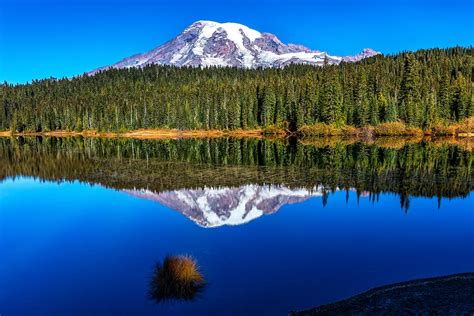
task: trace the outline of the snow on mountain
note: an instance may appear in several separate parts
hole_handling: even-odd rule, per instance
[[[364,48],[361,53],[358,54],[353,56],[349,56],[343,57],[343,61],[346,62],[356,62],[366,58],[368,58],[382,53],[372,50],[374,49],[368,48]]]
[[[277,211],[286,204],[302,202],[312,197],[323,196],[323,187],[316,187],[312,190],[302,188],[294,189],[283,186],[270,185],[264,186],[249,184],[239,187],[208,188],[198,189],[186,189],[156,193],[148,190],[125,190],[123,191],[133,196],[158,202],[178,211],[202,227],[217,227],[225,225],[238,225],[247,223],[265,214],[271,214]]]
[[[359,55],[343,57],[334,56],[296,44],[283,44],[275,35],[268,33],[261,33],[244,25],[236,23],[221,23],[210,21],[197,21],[189,26],[180,34],[170,41],[148,52],[135,55],[124,59],[110,66],[106,66],[92,71],[88,74],[94,74],[99,71],[111,68],[121,68],[140,67],[152,64],[201,67],[214,66],[232,66],[245,68],[268,67],[282,67],[292,63],[322,65],[326,62],[330,64],[337,64],[343,61],[352,62],[373,56],[379,53],[371,49],[364,49]]]

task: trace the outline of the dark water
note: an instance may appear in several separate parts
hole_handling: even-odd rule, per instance
[[[437,142],[380,141],[374,144],[340,140],[296,141],[266,141],[233,139],[145,141],[68,138],[0,140],[0,315],[230,315],[253,314],[284,315],[289,311],[335,301],[381,285],[412,279],[474,271],[474,246],[473,167],[474,155],[468,146]],[[207,283],[203,291],[192,301],[172,300],[158,304],[148,296],[154,266],[166,256],[187,254],[195,258]]]

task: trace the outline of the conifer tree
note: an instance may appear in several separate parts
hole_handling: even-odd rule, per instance
[[[334,123],[339,124],[343,122],[341,122],[342,116],[342,110],[341,89],[339,81],[336,77],[336,73],[334,71],[330,71],[323,79],[321,91],[319,98],[319,107],[321,111],[321,116],[320,118],[322,122],[330,124]]]
[[[409,53],[405,55],[404,66],[404,71],[401,89],[401,101],[404,107],[405,113],[401,113],[407,124],[417,126],[419,122],[421,117],[420,113],[422,108],[420,91],[420,87],[419,64],[413,53]]]
[[[361,127],[367,125],[369,122],[369,101],[367,95],[367,77],[365,71],[361,70],[358,79],[358,83],[357,88],[355,92],[355,105],[356,119],[355,121],[357,126]]]

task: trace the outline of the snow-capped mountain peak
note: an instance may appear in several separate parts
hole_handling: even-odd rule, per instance
[[[244,67],[252,67],[254,58],[252,48],[247,44],[252,43],[259,38],[261,38],[261,33],[238,23],[219,23],[211,21],[199,21],[192,24],[186,31],[192,31],[196,28],[199,29],[199,35],[191,50],[197,56],[204,56],[203,61],[203,66],[211,66],[217,64],[222,64],[222,60],[218,59],[226,54],[228,49],[238,52],[241,61]],[[178,53],[173,56],[177,62],[183,56]]]
[[[258,38],[261,37],[261,33],[246,26],[238,23],[227,22],[225,23],[217,23],[219,22],[201,20],[193,23],[189,28],[198,27],[202,28],[202,36],[207,35],[207,38],[211,37],[216,31],[226,31],[229,37],[229,39],[235,42],[239,42],[243,43],[243,37],[245,36],[253,42]]]
[[[317,50],[312,50],[304,46],[295,44],[284,44],[274,35],[270,33],[262,33],[239,23],[223,23],[201,20],[190,25],[180,34],[166,43],[148,52],[135,55],[124,59],[112,65],[96,69],[88,74],[92,74],[110,68],[120,68],[141,67],[152,64],[201,67],[214,66],[230,66],[246,68],[267,67],[282,67],[292,63],[302,63],[316,65],[322,65],[326,62],[336,65],[342,61],[352,62],[375,55],[379,53],[367,48],[358,55],[345,57],[333,56]]]
[[[380,54],[380,52],[378,52],[370,48],[364,48],[360,53],[353,56],[347,56],[343,58],[343,61],[348,62],[356,62],[361,60],[365,58],[367,58]]]

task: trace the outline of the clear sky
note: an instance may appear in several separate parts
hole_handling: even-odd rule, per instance
[[[260,31],[275,33],[282,41],[301,44],[336,55],[355,54],[367,46],[387,54],[422,48],[443,47],[459,45],[468,46],[474,44],[474,0],[389,0],[330,1],[308,0],[221,1],[201,0],[197,1],[185,0],[177,1],[123,0],[0,0],[0,82],[20,83],[42,78],[72,76],[115,62],[132,54],[149,50],[169,40],[195,20],[214,20],[220,22],[238,22]]]

